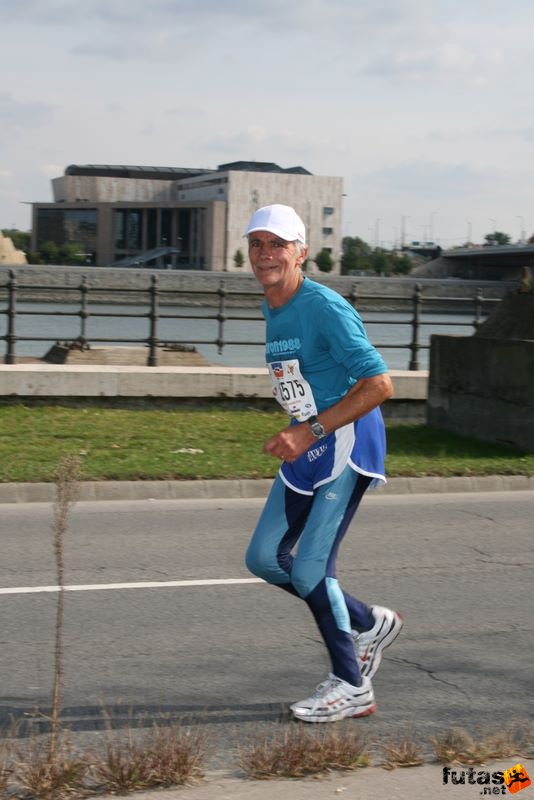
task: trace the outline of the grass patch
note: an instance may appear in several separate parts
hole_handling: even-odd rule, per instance
[[[530,454],[502,445],[482,441],[424,425],[392,424],[387,426],[388,452],[387,469],[390,476],[461,476],[499,474],[506,475],[534,475],[534,454]]]
[[[431,738],[430,742],[436,760],[442,764],[457,763],[467,765],[482,764],[488,761],[516,756],[530,757],[534,741],[534,727],[531,722],[516,722],[492,732],[482,734],[477,737],[472,736],[463,728],[451,728]]]
[[[83,480],[176,480],[235,478],[270,478],[276,474],[280,463],[261,452],[263,442],[287,424],[287,416],[275,410],[237,409],[214,405],[198,407],[152,408],[112,408],[89,404],[84,406],[11,404],[0,406],[0,482],[51,482],[57,462],[65,455],[80,456]],[[392,423],[388,428],[388,447],[387,470],[389,476],[468,476],[493,474],[514,475],[534,475],[534,455],[472,439],[422,425]]]
[[[416,740],[415,736],[407,732],[396,737],[391,737],[383,743],[382,747],[384,754],[384,768],[389,769],[393,769],[397,767],[413,767],[422,765],[424,761],[424,751],[420,742]]]
[[[369,765],[368,745],[365,733],[354,731],[350,732],[330,729],[312,732],[299,725],[291,725],[283,728],[280,733],[260,738],[241,748],[239,754],[239,765],[248,778],[259,780],[267,780],[275,778],[297,778],[325,773],[334,770],[350,770]]]
[[[202,779],[204,774],[204,765],[207,753],[205,737],[201,734],[188,731],[175,724],[165,726],[154,724],[151,730],[140,737],[130,730],[126,741],[119,739],[113,740],[108,732],[104,757],[95,761],[93,772],[98,786],[115,794],[122,794],[149,788],[164,787],[192,784]]]
[[[66,798],[86,796],[85,782],[89,769],[89,763],[86,757],[75,753],[65,733],[55,744],[56,751],[53,760],[50,756],[51,743],[46,738],[30,737],[22,747],[17,748],[16,761],[9,779],[12,785],[30,796],[44,800],[66,800]],[[14,797],[20,797],[21,793],[15,793]]]
[[[124,731],[112,731],[110,722],[104,741],[96,752],[76,751],[69,739],[69,732],[64,730],[58,740],[55,760],[51,762],[49,736],[31,735],[24,744],[14,743],[16,728],[0,739],[0,798],[40,798],[44,800],[76,800],[106,793],[121,795],[154,788],[192,785],[204,779],[208,753],[208,741],[204,733],[195,732],[163,718],[144,732],[133,726]],[[462,728],[446,729],[429,738],[400,730],[382,739],[368,736],[370,731],[343,725],[308,727],[292,722],[282,725],[269,736],[254,736],[241,747],[228,765],[230,773],[236,765],[246,779],[263,780],[282,778],[294,779],[324,775],[336,771],[347,771],[369,766],[391,769],[398,767],[415,767],[423,763],[478,765],[506,758],[531,758],[534,742],[532,721],[510,723],[508,727],[472,735]],[[382,749],[384,760],[374,761],[370,753]]]
[[[206,738],[203,733],[191,732],[175,724],[155,724],[143,734],[131,727],[125,737],[118,734],[113,738],[112,732],[108,731],[102,752],[77,751],[71,743],[68,731],[62,731],[55,745],[54,759],[50,757],[51,745],[49,736],[32,735],[21,745],[12,745],[7,738],[0,741],[0,798],[39,798],[43,800],[73,800],[107,793],[126,794],[147,789],[192,785],[202,780],[207,756]]]

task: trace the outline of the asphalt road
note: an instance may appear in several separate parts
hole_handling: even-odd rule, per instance
[[[266,731],[286,717],[287,704],[307,695],[330,667],[306,606],[285,593],[250,578],[242,557],[263,501],[233,500],[80,502],[72,513],[65,548],[66,574],[63,695],[64,717],[78,732],[101,730],[103,705],[118,726],[130,720],[144,726],[164,713],[207,731],[217,755],[259,728]],[[532,585],[534,492],[496,493],[367,497],[346,538],[339,562],[339,577],[344,587],[364,600],[397,608],[405,617],[405,627],[374,680],[379,712],[357,723],[378,736],[408,729],[425,737],[456,724],[472,730],[496,730],[512,722],[532,718],[532,659],[534,639],[534,589]],[[35,710],[49,707],[53,674],[54,628],[57,601],[50,504],[33,503],[0,505],[0,725],[7,725],[10,716],[45,727]]]

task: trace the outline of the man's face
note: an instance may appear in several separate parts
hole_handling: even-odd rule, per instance
[[[295,242],[288,242],[267,231],[257,231],[249,235],[248,243],[249,251],[249,257],[252,269],[257,279],[264,288],[282,288],[293,284],[296,276],[305,258],[306,248],[300,252]]]

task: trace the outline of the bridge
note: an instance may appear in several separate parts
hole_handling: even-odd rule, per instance
[[[426,275],[430,277],[449,277],[479,280],[520,280],[524,267],[529,268],[534,267],[534,244],[515,244],[509,245],[473,246],[441,251],[436,259],[417,268],[412,274]]]

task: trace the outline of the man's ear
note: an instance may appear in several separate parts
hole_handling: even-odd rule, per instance
[[[299,256],[297,260],[298,265],[301,266],[307,258],[308,256],[308,246],[301,246],[301,251]]]

